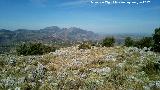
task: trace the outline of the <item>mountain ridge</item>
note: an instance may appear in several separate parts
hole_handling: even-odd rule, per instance
[[[40,41],[46,41],[44,42],[51,41],[57,41],[55,40],[64,41],[80,41],[91,40],[95,40],[99,39],[99,35],[98,34],[91,31],[84,30],[79,28],[74,27],[68,28],[60,28],[57,26],[50,26],[52,27],[47,27],[42,29],[36,30],[20,29],[15,30],[13,31],[5,29],[1,29],[0,32],[0,43],[4,43],[18,41],[31,41],[35,40]]]

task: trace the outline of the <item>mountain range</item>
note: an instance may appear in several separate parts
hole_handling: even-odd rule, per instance
[[[100,35],[97,34],[91,31],[84,30],[79,28],[74,27],[68,28],[60,28],[56,26],[50,26],[52,27],[47,27],[43,29],[38,30],[34,30],[20,29],[12,31],[12,30],[1,29],[0,32],[0,43],[2,44],[18,42],[34,41],[51,42],[57,42],[61,41],[63,42],[68,41],[72,42],[77,41],[94,40],[96,40],[100,39]]]
[[[50,26],[52,27],[47,27],[42,29],[36,30],[20,29],[14,30],[0,29],[0,45],[13,44],[15,44],[21,42],[29,42],[31,41],[36,42],[53,43],[70,42],[68,43],[74,42],[89,41],[89,40],[93,41],[97,41],[101,40],[107,36],[109,37],[114,36],[116,39],[117,43],[123,43],[125,38],[129,36],[135,39],[137,39],[141,38],[145,36],[151,36],[147,34],[128,34],[130,33],[124,34],[106,34],[104,35],[95,33],[91,31],[84,30],[80,28],[73,27],[69,28],[61,28],[57,26]]]

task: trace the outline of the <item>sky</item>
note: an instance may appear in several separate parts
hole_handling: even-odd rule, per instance
[[[93,31],[99,33],[152,33],[154,29],[160,27],[160,0],[150,0],[151,3],[127,4],[118,3],[118,4],[113,3],[109,4],[105,3],[99,3],[106,1],[111,2],[115,1],[120,2],[136,2],[149,1],[149,0],[0,0],[0,28],[11,29],[9,30],[24,29],[30,29],[35,30],[40,29],[51,26],[58,26],[62,28],[76,27],[91,31]],[[95,2],[99,2],[98,4]]]

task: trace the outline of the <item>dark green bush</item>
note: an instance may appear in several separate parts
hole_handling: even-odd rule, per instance
[[[160,52],[160,28],[156,28],[158,29],[155,29],[155,34],[154,32],[153,37],[145,37],[139,40],[135,41],[134,42],[134,46],[140,48],[142,48],[147,47],[147,48],[151,47],[151,51],[152,50],[155,52]],[[126,41],[125,42],[130,40],[128,39],[130,38],[126,39]],[[126,44],[126,46],[127,46],[127,45]]]
[[[153,42],[152,37],[145,37],[139,40],[134,42],[134,46],[139,47],[137,48],[142,48],[147,47],[148,48],[153,46]]]
[[[102,42],[102,46],[110,47],[114,46],[115,40],[115,38],[113,37],[106,37]]]
[[[131,37],[126,37],[125,40],[125,46],[129,47],[134,45],[134,39],[133,41]]]
[[[50,52],[55,51],[55,48],[53,47],[48,46],[41,43],[23,43],[25,44],[20,44],[22,45],[18,46],[16,50],[18,55],[26,55],[24,56],[29,55],[42,55],[42,54]]]
[[[160,28],[156,28],[158,29],[155,29],[155,34],[154,32],[153,39],[154,43],[153,46],[153,50],[156,52],[160,52]]]

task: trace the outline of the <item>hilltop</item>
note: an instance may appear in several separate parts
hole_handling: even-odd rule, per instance
[[[148,50],[147,48],[141,49],[134,47],[114,46],[116,47],[96,47],[94,46],[90,49],[78,49],[78,46],[70,46],[72,47],[62,48],[54,52],[50,52],[49,54],[33,56],[26,56],[4,55],[0,56],[0,85],[0,89],[4,90],[8,89],[23,90],[78,90],[137,90],[156,90],[160,89],[160,55]]]

